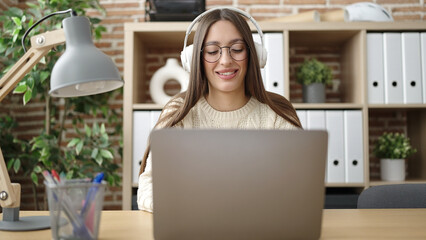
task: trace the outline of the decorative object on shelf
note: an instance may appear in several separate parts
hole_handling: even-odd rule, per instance
[[[182,92],[187,90],[189,79],[189,73],[184,70],[179,64],[177,60],[178,59],[170,58],[166,60],[166,64],[155,72],[151,80],[150,85],[150,91],[151,97],[156,104],[164,105],[173,97],[164,92],[164,86],[168,80],[177,80],[181,87],[180,91]]]
[[[323,12],[320,15],[320,21],[323,22],[341,22],[345,21],[345,17],[344,19],[345,13],[345,9],[339,9],[335,10],[331,10]]]
[[[146,14],[145,12],[146,21],[191,21],[195,18],[200,14],[205,11],[205,0],[145,0],[145,6]]]
[[[348,5],[345,9],[344,18],[346,22],[361,21],[373,21],[377,22],[390,21],[394,21],[392,15],[385,9],[381,6],[377,4],[369,2],[360,2],[354,4]]]
[[[373,152],[376,157],[381,158],[381,179],[385,181],[405,181],[405,159],[414,154],[417,150],[411,146],[410,141],[404,134],[400,133],[389,133],[385,132],[377,141]]]
[[[331,84],[332,76],[331,70],[328,66],[314,58],[311,59],[305,61],[297,70],[296,76],[297,82],[303,85],[303,101],[306,103],[325,103],[325,84]]]
[[[320,20],[320,13],[316,10],[312,10],[310,11],[302,12],[300,13],[286,16],[269,19],[266,21],[279,22],[319,22]]]

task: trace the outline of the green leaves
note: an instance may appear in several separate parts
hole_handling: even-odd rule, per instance
[[[32,26],[34,22],[51,13],[68,9],[72,9],[77,11],[79,15],[86,15],[86,9],[97,9],[101,14],[105,12],[98,0],[78,0],[74,1],[64,0],[39,0],[36,2],[32,1],[27,3],[29,8],[22,9],[16,8],[10,8],[2,13],[0,17],[2,24],[0,27],[0,52],[6,58],[0,58],[0,64],[3,70],[8,69],[15,64],[24,53],[21,44],[21,40],[26,30]],[[27,89],[21,90],[13,92],[17,94],[23,94],[23,104],[26,104],[41,93],[46,94],[49,90],[49,83],[50,73],[60,54],[53,52],[43,58],[24,79],[33,78],[36,84],[27,84]],[[32,30],[25,40],[26,49],[30,48],[29,40],[31,36],[61,28],[62,20],[68,16],[65,14],[50,17]],[[107,29],[100,25],[100,19],[88,16],[93,28],[93,35],[99,40],[102,34]],[[60,52],[64,48],[59,45],[56,49]],[[36,77],[28,77],[35,72],[39,75]]]
[[[76,131],[80,136],[72,139],[66,146],[75,152],[75,159],[72,160],[73,164],[79,166],[80,171],[70,170],[73,172],[72,177],[77,177],[78,174],[84,173],[85,170],[90,170],[93,174],[93,169],[97,169],[113,176],[111,183],[117,184],[120,181],[115,178],[116,174],[115,171],[118,167],[118,165],[114,163],[114,155],[112,149],[109,148],[110,146],[108,135],[104,124],[100,124],[94,123],[91,127],[85,123],[84,128],[84,132]],[[71,159],[66,160],[71,162]]]
[[[297,78],[297,82],[304,85],[308,85],[314,83],[319,83],[330,84],[332,79],[332,77],[331,68],[319,61],[314,58],[313,59],[307,60],[297,69],[296,78]]]
[[[13,92],[14,93],[23,93],[27,90],[27,86],[25,85],[18,85]]]
[[[411,146],[409,139],[404,134],[398,133],[389,133],[385,132],[382,136],[380,136],[375,145],[374,152],[375,156],[379,158],[400,159],[405,159],[418,151]]]
[[[21,162],[20,159],[15,159],[13,166],[13,168],[16,174],[18,172],[21,166]]]
[[[25,106],[33,99],[39,98],[47,101],[45,106],[48,122],[47,127],[40,130],[40,135],[30,141],[17,139],[11,132],[17,124],[10,117],[0,118],[0,143],[9,170],[21,173],[31,178],[34,184],[38,184],[42,171],[54,169],[65,174],[67,178],[88,178],[101,171],[105,172],[108,183],[116,185],[120,182],[120,177],[117,173],[118,165],[114,161],[115,152],[111,147],[108,134],[120,136],[120,123],[114,124],[116,130],[106,129],[104,124],[80,124],[85,122],[87,114],[105,119],[107,123],[117,122],[117,113],[109,107],[108,102],[114,93],[108,93],[85,97],[66,99],[64,110],[61,104],[52,103],[48,95],[49,90],[50,74],[61,52],[66,48],[62,45],[56,47],[56,52],[52,51],[42,58],[21,81],[14,90],[14,94],[22,94],[22,101]],[[29,8],[22,9],[10,8],[0,14],[0,64],[1,68],[0,77],[11,69],[16,62],[25,54],[20,42],[26,30],[33,26],[34,22],[51,13],[72,8],[80,15],[85,15],[87,9],[97,9],[102,13],[106,13],[97,0],[39,0],[26,3]],[[62,21],[67,15],[58,15],[50,18],[34,28],[28,36],[25,42],[27,50],[30,46],[29,41],[30,37],[47,31],[51,31],[61,27]],[[101,19],[88,17],[92,24],[94,36],[99,39],[106,28],[100,25]],[[68,120],[72,120],[75,132],[67,128]],[[80,126],[85,126],[82,131]]]

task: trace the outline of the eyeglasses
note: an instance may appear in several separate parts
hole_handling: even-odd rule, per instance
[[[203,56],[203,59],[208,62],[211,63],[217,62],[221,57],[222,55],[222,49],[224,48],[228,48],[228,52],[232,59],[236,61],[241,61],[247,59],[248,55],[247,47],[245,43],[235,43],[230,46],[226,46],[222,47],[219,46],[214,44],[205,46],[201,51]]]

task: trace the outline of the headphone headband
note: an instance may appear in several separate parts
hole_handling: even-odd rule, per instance
[[[253,17],[247,13],[237,8],[233,7],[217,7],[206,11],[197,16],[191,23],[187,29],[184,41],[184,47],[183,51],[184,51],[187,45],[187,41],[188,37],[190,34],[194,25],[200,21],[203,16],[211,12],[216,10],[227,9],[237,12],[250,20],[256,28],[261,40],[261,45],[264,46],[264,38],[263,33],[260,27]]]
[[[251,21],[256,28],[261,40],[261,49],[260,51],[261,55],[257,57],[259,57],[260,61],[265,62],[262,64],[266,63],[266,51],[264,45],[264,36],[262,31],[260,27],[253,17],[247,13],[237,8],[231,7],[217,7],[206,11],[197,16],[191,23],[187,29],[184,41],[184,46],[182,52],[182,54],[184,55],[180,56],[186,60],[182,62],[185,69],[189,69],[191,67],[189,66],[185,66],[185,65],[187,61],[191,61],[191,59],[186,59],[186,54],[188,50],[193,50],[191,49],[187,49],[187,41],[190,34],[194,25],[200,21],[202,17],[211,12],[216,10],[227,9],[234,11],[247,18]]]

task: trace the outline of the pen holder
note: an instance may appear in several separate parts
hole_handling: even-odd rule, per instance
[[[68,180],[57,184],[45,183],[48,196],[48,201],[51,220],[52,239],[97,239],[98,237],[99,228],[101,213],[103,206],[104,195],[106,184],[105,182],[99,183],[93,183],[89,181],[81,180]]]

